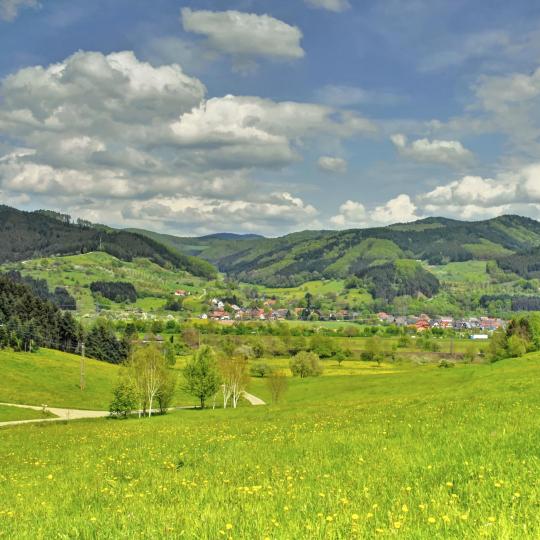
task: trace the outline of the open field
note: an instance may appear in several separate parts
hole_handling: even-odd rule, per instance
[[[87,358],[85,362],[85,388],[82,392],[79,385],[80,379],[80,367],[81,357],[49,349],[41,349],[36,353],[17,353],[0,349],[0,402],[34,405],[46,404],[51,407],[98,410],[108,410],[111,401],[113,389],[117,383],[121,367],[115,365]],[[175,406],[189,406],[197,404],[197,400],[185,394],[181,387],[181,376],[179,371],[182,363],[180,358],[177,367],[179,374],[179,382],[174,401]],[[13,418],[17,420],[26,418]]]
[[[285,402],[277,406],[209,411],[182,411],[145,421],[84,421],[63,425],[24,426],[2,430],[0,440],[0,496],[0,530],[5,538],[243,538],[247,539],[278,538],[481,538],[504,539],[537,538],[540,534],[539,496],[540,398],[537,383],[540,372],[540,354],[490,365],[461,365],[450,370],[409,364],[379,368],[367,365],[353,375],[330,374],[316,379],[292,380]],[[267,398],[263,380],[253,381],[251,390]]]

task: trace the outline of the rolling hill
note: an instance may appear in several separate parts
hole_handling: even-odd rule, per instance
[[[125,261],[131,261],[135,258],[146,258],[162,267],[169,267],[184,270],[198,276],[209,278],[215,277],[215,269],[206,261],[184,254],[149,237],[132,232],[111,229],[107,227],[94,225],[88,222],[79,220],[75,223],[71,222],[70,216],[47,211],[24,212],[7,206],[0,206],[0,263],[13,262],[55,255],[70,255],[98,251],[103,251]]]
[[[514,254],[528,251],[540,245],[540,223],[532,219],[518,216],[502,216],[491,220],[466,222],[442,218],[429,218],[407,224],[397,224],[386,227],[337,231],[304,231],[277,238],[242,237],[236,238],[215,236],[195,238],[184,238],[158,234],[140,230],[139,233],[190,255],[197,255],[216,265],[220,270],[242,281],[270,286],[296,286],[311,280],[343,278],[352,274],[359,275],[367,269],[406,259],[421,260],[433,265],[474,260],[490,260],[507,259]]]

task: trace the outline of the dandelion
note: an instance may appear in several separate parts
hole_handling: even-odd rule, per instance
[[[496,517],[492,516],[490,516],[489,518],[488,516],[488,520],[491,524],[492,523],[496,522]]]
[[[326,520],[327,522],[331,522],[333,521],[333,517],[331,516],[326,516]]]
[[[394,525],[394,528],[399,529],[401,528],[402,524],[400,521],[395,521],[393,525]]]
[[[407,513],[409,510],[407,505],[405,504],[403,504],[402,508],[402,512]]]
[[[449,482],[451,481],[447,482],[446,481],[446,486],[450,488],[453,487],[454,483],[453,485],[453,482]]]
[[[51,474],[50,473],[47,477],[48,480],[52,480],[53,479],[53,475]]]
[[[234,526],[230,523],[228,523],[227,522],[226,527],[227,530],[231,530],[233,527]]]
[[[354,514],[353,513],[351,517],[353,521],[354,519],[355,521],[359,519],[359,515],[355,513]]]
[[[435,518],[430,516],[428,519],[428,523],[432,524],[436,523],[436,519]]]

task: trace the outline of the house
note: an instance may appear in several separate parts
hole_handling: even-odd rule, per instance
[[[428,330],[430,327],[429,321],[424,319],[420,319],[415,323],[416,331],[418,332],[422,332]]]
[[[398,326],[403,327],[408,325],[408,322],[407,317],[403,316],[397,316],[395,320],[395,324]]]
[[[263,309],[259,309],[255,308],[251,310],[250,314],[252,319],[259,320],[265,320],[266,318],[265,313]]]
[[[182,289],[181,289],[174,291],[174,295],[180,297],[184,297],[189,295],[189,292]]]

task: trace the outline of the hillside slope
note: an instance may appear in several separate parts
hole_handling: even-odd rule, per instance
[[[69,216],[56,215],[52,212],[26,212],[5,206],[0,206],[0,263],[21,261],[43,256],[77,254],[95,251],[103,251],[128,262],[137,257],[147,258],[159,265],[185,270],[195,275],[211,278],[215,275],[215,270],[208,262],[179,252],[151,238],[131,232],[116,230],[101,226],[96,226],[79,220],[77,224],[71,223]]]
[[[441,218],[429,218],[408,224],[397,224],[386,227],[337,231],[307,231],[290,234],[279,238],[259,238],[225,239],[204,237],[200,238],[177,238],[169,235],[166,240],[173,246],[187,254],[195,254],[217,265],[221,271],[228,273],[242,281],[265,284],[271,286],[295,286],[310,280],[325,278],[342,278],[352,274],[362,273],[365,269],[402,259],[423,260],[431,264],[444,264],[450,262],[499,259],[540,245],[540,222],[519,216],[502,216],[494,219],[475,222],[465,222]],[[164,242],[164,235],[141,231],[141,233]]]

